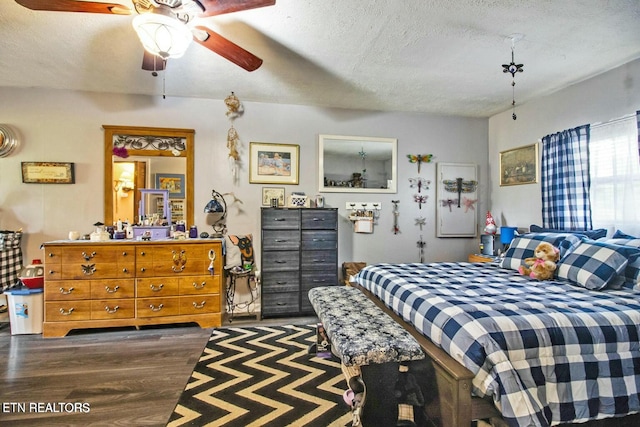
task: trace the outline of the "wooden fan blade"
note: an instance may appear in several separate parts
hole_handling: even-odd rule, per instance
[[[251,53],[211,30],[205,27],[199,26],[195,26],[196,29],[207,34],[208,36],[205,41],[194,36],[194,40],[198,43],[248,71],[253,71],[257,69],[262,65],[263,61]]]
[[[201,17],[206,17],[241,11],[251,9],[275,5],[276,0],[198,0],[205,10],[202,14],[198,15]]]
[[[112,14],[125,15],[130,15],[133,11],[126,6],[115,3],[108,3],[87,1],[67,0],[50,0],[46,1],[38,0],[14,0],[23,7],[33,10],[44,11],[78,12]]]
[[[148,52],[148,51],[144,50],[143,60],[142,65],[142,69],[148,71],[160,71],[164,70],[166,65],[166,61],[159,57]]]

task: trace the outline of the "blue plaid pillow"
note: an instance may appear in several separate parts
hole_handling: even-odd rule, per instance
[[[534,224],[530,225],[530,232],[542,232],[563,233],[567,233],[579,235],[583,235],[591,239],[595,240],[606,237],[607,230],[603,228],[599,229],[591,230],[565,230],[545,228]]]
[[[635,286],[640,286],[640,256],[633,256],[629,257],[629,261],[623,273],[619,275],[620,279],[614,286],[619,287],[627,287],[632,288]],[[636,248],[640,248],[640,238],[616,238],[614,234],[614,238],[606,240],[605,243],[608,243]]]
[[[618,274],[624,271],[630,258],[640,256],[640,249],[597,241],[588,240],[580,243],[577,247],[558,263],[557,277],[569,280],[575,284],[593,290],[602,289],[615,279]]]
[[[560,254],[561,258],[565,255],[580,243],[584,237],[577,236],[572,234],[564,233],[529,233],[514,238],[501,263],[501,267],[516,270],[523,264],[525,258],[534,257],[534,249],[542,242],[547,242],[560,249]]]

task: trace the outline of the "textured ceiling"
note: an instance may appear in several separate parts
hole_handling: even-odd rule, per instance
[[[207,18],[200,22],[265,60],[261,68],[249,73],[194,42],[182,58],[169,60],[167,70],[156,77],[141,69],[142,48],[131,25],[132,16],[101,15],[82,13],[31,11],[10,0],[0,0],[0,86],[21,87],[42,87],[119,93],[163,95],[172,96],[224,99],[232,90],[244,101],[337,107],[372,110],[424,112],[485,118],[511,108],[511,74],[503,74],[501,64],[511,62],[511,34],[525,35],[515,46],[515,62],[524,64],[524,72],[516,75],[515,100],[520,103],[555,91],[601,73],[640,57],[640,2],[636,0],[548,0],[526,1],[500,0],[278,0],[274,6]],[[118,1],[131,7],[128,0]]]

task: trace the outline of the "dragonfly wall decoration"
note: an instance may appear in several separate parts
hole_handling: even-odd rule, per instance
[[[422,188],[427,189],[428,191],[431,181],[420,177],[415,177],[417,178],[409,178],[410,186],[412,188],[417,188],[419,193],[421,192]]]
[[[477,181],[473,180],[465,180],[462,178],[457,178],[454,180],[442,180],[446,191],[451,192],[455,192],[458,196],[457,207],[460,208],[461,206],[461,193],[470,193],[475,192],[477,185]]]
[[[419,205],[420,210],[423,203],[424,205],[427,201],[428,197],[427,195],[414,194],[414,201],[419,204]]]
[[[393,230],[392,228],[393,233],[397,235],[400,232],[398,224],[398,218],[399,214],[398,207],[399,200],[392,200],[393,208],[394,221],[393,226]]]
[[[417,217],[419,218],[415,218],[415,225],[419,226],[420,230],[421,232],[423,228],[423,227],[426,223],[426,218],[424,217]]]
[[[409,154],[407,156],[408,158],[410,163],[417,163],[418,169],[418,173],[420,173],[421,165],[423,163],[430,163],[433,156],[432,154],[428,154],[424,155],[419,154],[415,155]]]

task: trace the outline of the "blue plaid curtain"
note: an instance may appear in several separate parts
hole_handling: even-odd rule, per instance
[[[638,147],[639,161],[640,159],[640,111],[637,111],[636,114],[637,125],[638,133]]]
[[[588,145],[590,131],[590,125],[585,125],[546,136],[542,140],[541,180],[542,200],[542,219],[544,228],[563,229],[592,229],[589,193],[590,185]]]

